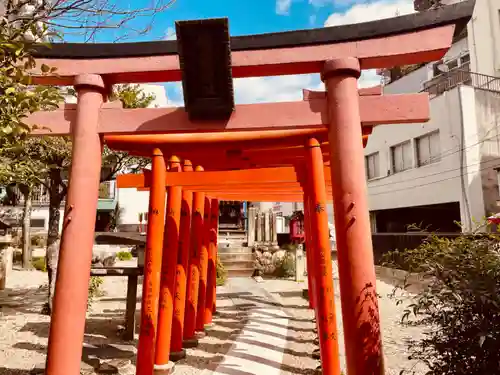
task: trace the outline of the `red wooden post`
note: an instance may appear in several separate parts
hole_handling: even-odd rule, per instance
[[[350,375],[383,374],[384,370],[378,304],[375,288],[376,282],[368,208],[363,146],[360,140],[362,136],[361,130],[357,86],[357,79],[360,75],[359,61],[354,58],[343,58],[325,62],[322,78],[326,84],[330,121],[329,134],[331,173],[333,183],[332,188],[340,285],[347,366],[347,371]]]
[[[165,161],[163,155],[159,149],[155,149],[153,153],[152,162],[151,183],[149,201],[147,233],[143,287],[141,311],[141,321],[137,354],[137,358],[136,371],[137,375],[150,375],[153,373],[155,357],[154,356],[157,331],[158,311],[158,305],[160,289],[160,276],[162,264],[162,256],[165,214],[165,208],[166,190],[165,186],[166,170]]]
[[[314,240],[312,236],[311,215],[312,217],[310,198],[310,193],[309,188],[305,183],[304,190],[304,219],[305,233],[306,255],[306,262],[308,278],[308,285],[309,307],[313,310],[315,306],[314,301],[314,295],[313,288],[315,283],[314,276],[314,259],[313,259],[315,250],[314,249]]]
[[[214,251],[215,259],[215,268],[214,291],[213,297],[212,314],[214,315],[217,313],[216,308],[217,308],[216,303],[217,296],[216,291],[216,287],[217,271],[216,271],[218,259],[218,244],[219,224],[219,220],[220,210],[219,199],[217,202],[212,204],[212,212],[213,212],[211,220],[213,225],[215,229],[215,253]]]
[[[185,352],[181,353],[171,353],[170,349],[175,291],[179,237],[180,217],[182,194],[182,188],[178,186],[172,186],[167,188],[167,210],[163,246],[163,253],[161,273],[161,280],[159,304],[158,329],[155,357],[155,374],[169,374],[173,364],[169,362],[171,357],[176,360],[185,357]],[[169,171],[174,172],[180,172],[181,168],[180,160],[176,157],[172,156],[169,161]]]
[[[203,246],[204,234],[204,226],[203,222],[205,195],[204,193],[194,192],[193,197],[191,236],[189,266],[187,287],[186,308],[184,326],[184,347],[192,347],[197,345],[198,341],[195,334],[198,305],[198,301],[200,277],[199,258]],[[204,169],[198,165],[195,170],[200,172]]]
[[[88,298],[88,287],[92,254],[101,165],[101,141],[98,133],[99,111],[104,99],[103,94],[106,88],[100,75],[83,75],[75,78],[74,85],[78,93],[76,120],[72,128],[72,163],[70,173],[70,183],[68,191],[56,282],[49,338],[46,371],[50,375],[58,375],[79,374]]]
[[[172,325],[172,330],[171,351],[174,353],[182,352],[183,344],[183,332],[185,315],[186,295],[186,289],[187,285],[186,274],[189,264],[189,252],[191,228],[191,216],[193,193],[183,189],[182,194],[180,228],[179,249],[177,262],[176,283],[176,289],[174,303],[174,313]],[[183,164],[183,171],[188,172],[193,171],[191,161],[185,160]]]
[[[322,373],[326,375],[340,375],[338,340],[335,311],[331,254],[328,227],[328,218],[326,208],[326,191],[323,160],[319,142],[315,139],[310,139],[307,144],[306,151],[308,186],[310,190],[310,201],[312,205],[311,226],[311,234],[315,239],[313,247],[314,251],[315,279],[313,290],[315,297],[316,321],[320,347]]]
[[[201,250],[199,256],[199,264],[200,276],[197,311],[196,324],[196,331],[203,332],[205,331],[205,324],[208,324],[205,320],[205,312],[207,284],[208,258],[209,237],[210,229],[210,214],[211,212],[210,199],[205,196],[204,204],[203,227],[203,234]]]
[[[216,272],[217,250],[218,223],[219,213],[219,203],[218,199],[211,199],[210,206],[211,209],[209,218],[208,249],[207,283],[205,310],[204,320],[206,325],[212,324],[213,313],[216,300]]]

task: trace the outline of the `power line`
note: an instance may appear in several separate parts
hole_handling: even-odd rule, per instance
[[[417,188],[434,184],[450,180],[461,177],[461,173],[460,175],[450,177],[422,184],[398,189],[390,190],[382,192],[374,193],[369,193],[369,196],[373,196],[391,193]],[[481,168],[476,171],[468,172],[464,174],[467,175],[483,171],[491,168],[491,166],[486,166],[488,167]],[[500,156],[495,158],[487,161],[488,162],[496,161],[500,161]],[[439,173],[430,174],[426,176],[421,176],[421,178],[444,173],[443,171]],[[473,163],[475,164],[466,165],[466,167],[485,163],[486,162]],[[410,180],[402,181],[403,182],[410,181]],[[411,180],[414,180],[418,178],[415,178]],[[459,168],[454,170],[461,169]]]
[[[499,137],[498,134],[490,137],[482,139],[482,140],[463,148],[459,148],[459,149],[444,156],[447,157],[452,155],[483,143],[489,140]],[[444,170],[437,172],[413,178],[411,180],[418,180],[424,178],[430,177],[435,175],[439,175],[444,173],[456,171],[462,168],[451,168],[453,169]],[[410,180],[403,180],[399,181],[375,185],[377,186],[372,186],[372,188],[376,188],[391,185],[400,184],[406,182]],[[484,163],[482,162],[471,164],[466,167]],[[488,132],[492,131],[494,128],[491,128]],[[500,127],[500,125],[494,127],[496,128]],[[430,163],[426,165],[431,165]],[[394,176],[392,175],[386,177]],[[411,168],[414,169],[416,168]]]

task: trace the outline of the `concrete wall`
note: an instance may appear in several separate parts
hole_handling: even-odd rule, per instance
[[[480,176],[484,205],[484,215],[489,216],[490,214],[500,212],[500,208],[497,202],[500,202],[500,198],[498,182],[498,173],[496,169],[500,168],[500,95],[489,92],[475,89],[473,93],[475,100],[476,107],[475,112],[477,122],[478,132],[480,135],[480,149],[481,155]]]
[[[471,70],[480,73],[492,76],[500,76],[500,1],[496,0],[477,0],[472,18],[468,25],[468,38],[471,57]]]
[[[460,201],[460,189],[455,178],[459,167],[459,139],[461,119],[459,109],[458,89],[455,89],[431,100],[430,104],[431,112],[430,122],[419,124],[385,125],[376,127],[369,139],[365,151],[365,155],[371,154],[375,152],[379,152],[379,163],[380,177],[368,181],[370,210],[379,210]],[[416,161],[415,138],[431,132],[439,129],[440,137],[440,149],[441,161],[421,167],[417,167]],[[408,140],[412,141],[413,155],[413,168],[405,171],[392,174],[391,169],[391,147]]]
[[[122,188],[117,190],[118,204],[120,208],[120,215],[118,225],[121,227],[132,227],[139,224],[139,213],[143,213],[148,212],[149,198],[149,191],[138,191],[134,188]]]

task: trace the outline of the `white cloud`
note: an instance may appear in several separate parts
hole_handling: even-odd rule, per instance
[[[269,77],[257,77],[234,79],[235,102],[241,104],[271,102],[298,101],[302,99],[302,88],[313,88],[319,86],[320,79],[318,74],[307,74],[305,75],[296,75]]]
[[[277,76],[273,77],[257,77],[234,79],[235,100],[237,104],[243,104],[269,102],[302,101],[302,89],[324,90],[324,84],[320,81],[319,74],[307,74],[303,75]],[[332,13],[324,24],[328,26],[365,22],[379,19],[388,18],[413,12],[413,0],[382,0],[369,3],[365,0],[336,0],[335,5],[340,1],[344,3],[358,3],[343,13]],[[361,88],[376,86],[382,82],[375,70],[364,70],[357,85]],[[170,105],[183,106],[182,86],[178,83],[173,90],[175,94],[169,101]],[[281,14],[288,14],[292,0],[276,0],[276,13]],[[332,2],[332,0],[309,0],[309,3],[315,6],[321,6]],[[172,27],[167,30],[167,36],[171,31],[175,39],[175,31]]]
[[[398,15],[402,15],[414,13],[413,2],[412,0],[381,0],[383,1],[378,1],[354,5],[346,11],[342,13],[334,13],[329,16],[325,23],[325,26],[332,26],[365,22],[394,17]]]
[[[342,13],[332,13],[325,22],[325,26],[334,26],[348,24],[352,24],[372,21],[380,19],[391,18],[400,15],[410,14],[415,12],[413,6],[413,0],[381,0],[383,1],[368,2],[354,5],[346,11]],[[364,70],[359,81],[359,88],[379,85],[381,82],[380,76],[377,75],[375,70]],[[326,1],[324,0],[309,0],[310,2],[319,1]],[[350,0],[341,0],[345,2]]]
[[[168,27],[165,33],[165,35],[164,39],[167,40],[175,40],[176,38],[176,32],[174,27]]]
[[[343,6],[347,6],[358,3],[364,3],[370,0],[309,0],[308,3],[314,7],[317,8],[321,8],[328,5]]]
[[[276,13],[279,15],[288,15],[291,6],[292,0],[276,0]]]
[[[324,91],[325,87],[318,74],[305,74],[303,75],[290,75],[284,76],[262,77],[238,78],[234,79],[234,91],[236,104],[245,104],[275,102],[302,101],[302,89],[308,89],[318,91]],[[180,82],[166,84],[168,88],[168,105],[178,107],[184,105],[183,100],[182,86]],[[360,88],[376,86],[380,84],[380,76],[377,75],[374,70],[363,71],[358,84]]]

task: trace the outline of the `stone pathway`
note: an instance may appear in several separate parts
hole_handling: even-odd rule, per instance
[[[208,330],[208,335],[200,341],[199,347],[187,350],[187,358],[176,363],[174,375],[238,375],[267,374],[271,375],[314,374],[319,362],[309,356],[316,347],[313,342],[315,338],[313,315],[302,295],[303,284],[287,280],[265,280],[260,284],[249,278],[233,278],[223,287],[218,288],[217,315],[214,319],[214,326]],[[38,314],[46,297],[46,287],[39,287],[46,282],[46,274],[36,271],[14,271],[6,291],[0,293],[0,375],[30,375],[32,369],[45,361],[49,323],[48,317]],[[123,323],[125,306],[126,278],[111,277],[105,279],[103,287],[105,294],[95,302],[87,318],[82,367],[87,374],[96,374],[95,369],[112,364],[127,363],[127,373],[134,374],[137,337],[131,342],[124,342],[117,334],[117,327]],[[377,286],[380,299],[381,322],[386,359],[387,375],[394,375],[416,364],[408,360],[405,340],[420,337],[422,329],[415,327],[401,327],[398,323],[405,306],[398,306],[388,296],[394,287],[382,281],[378,281]],[[338,285],[335,281],[341,364],[345,365]],[[417,366],[413,369],[417,375],[425,373],[425,368]]]

